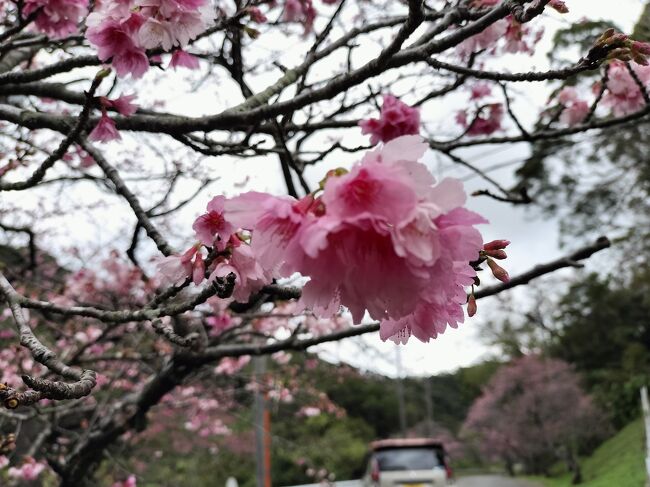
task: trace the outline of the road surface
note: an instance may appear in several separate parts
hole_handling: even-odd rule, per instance
[[[539,487],[538,484],[534,484],[523,480],[507,478],[507,477],[488,475],[483,476],[477,476],[465,477],[458,479],[454,486],[457,487]]]

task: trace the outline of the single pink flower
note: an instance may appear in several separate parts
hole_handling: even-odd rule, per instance
[[[166,283],[173,285],[181,285],[187,278],[193,274],[194,267],[192,263],[192,260],[198,251],[197,246],[193,246],[181,255],[171,255],[160,259],[157,265],[157,274],[161,276]]]
[[[247,11],[252,21],[260,24],[265,23],[266,23],[268,19],[267,18],[261,11],[258,7],[249,7],[248,6]]]
[[[125,116],[130,116],[134,114],[137,110],[138,106],[131,102],[136,98],[136,94],[130,95],[123,95],[115,99],[111,100],[106,99],[106,103],[108,107],[111,107],[121,114]]]
[[[118,76],[123,77],[129,74],[134,78],[141,78],[149,68],[149,61],[144,52],[138,49],[131,49],[113,57],[112,64]]]
[[[492,87],[488,83],[480,82],[475,84],[471,88],[471,93],[470,100],[478,100],[491,95],[492,91]]]
[[[316,15],[316,11],[311,0],[285,0],[284,6],[283,17],[286,22],[299,22],[303,24],[306,33],[311,32]]]
[[[197,238],[206,246],[212,246],[217,238],[216,246],[219,251],[223,250],[228,242],[231,236],[237,229],[227,220],[224,211],[224,206],[227,198],[220,196],[216,196],[207,204],[207,212],[197,218],[192,227],[195,230]]]
[[[173,51],[168,67],[175,70],[179,67],[183,67],[192,70],[198,69],[200,66],[198,58],[180,49],[176,49],[178,50]]]
[[[283,269],[283,274],[294,272],[285,266],[285,256],[291,253],[291,247],[298,245],[294,238],[307,215],[307,211],[309,207],[309,197],[302,202],[288,197],[279,197],[257,192],[248,192],[225,202],[225,209],[228,220],[238,227],[252,231],[253,235],[251,247],[261,266],[275,276]]]
[[[93,130],[89,133],[89,141],[107,142],[122,139],[116,127],[114,121],[104,112],[101,117],[100,120]]]

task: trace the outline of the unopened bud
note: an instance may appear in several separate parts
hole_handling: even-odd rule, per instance
[[[484,253],[487,256],[500,260],[506,259],[507,255],[505,251],[501,249],[497,249],[495,250],[485,250]]]
[[[629,49],[625,48],[615,48],[608,54],[607,59],[617,59],[623,61],[631,61],[632,57]]]
[[[638,64],[643,66],[647,66],[649,63],[647,59],[643,54],[636,52],[632,52],[632,58],[634,62]]]
[[[467,312],[469,317],[473,317],[476,314],[477,310],[477,305],[475,297],[473,293],[469,296],[467,304]]]
[[[201,253],[197,253],[193,265],[193,283],[197,286],[204,280],[205,276],[205,263],[203,257]]]
[[[615,33],[616,32],[614,28],[609,28],[597,39],[596,44],[602,44],[608,41]]]
[[[491,270],[495,278],[505,283],[509,282],[509,276],[506,270],[501,267],[492,259],[487,259],[487,263]]]
[[[97,73],[96,76],[97,79],[103,79],[107,77],[111,74],[111,69],[109,68],[104,68]]]
[[[506,248],[511,242],[507,240],[496,240],[489,242],[485,244],[484,245],[483,249],[487,251],[492,250],[497,250]]]
[[[627,43],[627,42],[629,38],[628,36],[620,32],[615,34],[608,39],[608,42],[612,44],[616,44],[618,43],[623,44]]]
[[[563,14],[569,12],[568,8],[563,0],[552,0],[549,2],[549,6],[554,9],[558,12]]]
[[[637,52],[641,54],[648,55],[650,55],[650,43],[646,42],[637,41],[633,41],[632,45],[632,49]]]

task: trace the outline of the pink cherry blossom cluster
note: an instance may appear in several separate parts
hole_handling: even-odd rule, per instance
[[[23,12],[26,17],[37,11],[38,11],[34,23],[38,30],[54,38],[61,38],[74,33],[78,31],[78,24],[84,15],[88,10],[88,0],[25,0]]]
[[[31,481],[36,480],[47,467],[44,462],[38,461],[31,457],[26,457],[20,467],[10,467],[8,471],[9,476],[18,480]]]
[[[159,49],[166,52],[181,50],[206,29],[215,18],[215,11],[209,0],[103,0],[95,11],[88,16],[86,37],[98,50],[98,57],[103,61],[110,61],[120,77],[130,74],[135,78],[141,77],[149,68],[148,50]],[[182,59],[173,61],[173,65],[191,66],[195,64],[187,60],[187,54]]]
[[[403,135],[415,135],[419,134],[420,128],[420,113],[419,108],[411,107],[390,94],[383,95],[383,102],[379,119],[366,119],[359,122],[363,134],[371,134],[371,144],[375,145],[380,142],[387,142]]]
[[[456,122],[466,130],[466,134],[470,136],[489,135],[502,129],[502,125],[504,110],[502,103],[490,103],[480,106],[473,116],[472,120],[468,120],[468,114],[467,110],[462,110],[456,113]]]
[[[480,33],[470,37],[459,44],[456,49],[457,54],[463,59],[468,59],[471,55],[480,51],[486,51],[490,54],[517,53],[522,53],[533,54],[535,45],[539,42],[543,34],[543,29],[534,29],[528,25],[520,23],[511,15],[492,24]]]
[[[314,8],[312,0],[285,0],[284,4],[283,15],[284,20],[288,22],[298,22],[303,24],[305,28],[305,32],[310,32],[313,28],[313,24],[317,14],[316,9]]]
[[[464,288],[472,284],[476,273],[469,263],[477,259],[482,248],[482,237],[473,226],[487,221],[463,207],[466,197],[460,181],[447,178],[438,184],[420,161],[428,146],[419,136],[402,136],[369,153],[348,172],[344,170],[331,171],[318,192],[299,199],[249,192],[234,198],[215,197],[193,225],[199,242],[183,254],[167,257],[159,265],[160,272],[168,282],[179,284],[191,275],[195,284],[232,273],[237,278],[233,298],[242,302],[273,278],[287,277],[296,272],[310,278],[302,291],[300,306],[313,310],[318,317],[332,317],[342,305],[348,308],[355,322],[361,322],[366,312],[374,319],[381,320],[381,338],[406,342],[411,334],[424,341],[434,338],[448,326],[454,327],[465,318],[462,307],[468,301]],[[207,269],[202,251],[205,245],[216,255]]]
[[[610,108],[615,116],[623,116],[640,110],[645,106],[645,102],[643,94],[639,86],[630,73],[625,63],[621,61],[615,60],[610,63],[607,85],[607,90],[603,98],[603,105]],[[650,86],[650,66],[641,65],[633,62],[629,64],[641,83],[647,90]]]
[[[650,66],[617,60],[612,60],[609,64],[607,81],[602,99],[602,107],[609,109],[612,115],[619,117],[625,116],[646,108],[646,102],[641,86],[646,90],[650,89]],[[591,101],[581,97],[577,88],[569,86],[562,89],[557,96],[557,101],[563,107],[558,121],[569,126],[574,126],[584,122],[591,108]],[[604,87],[599,81],[592,86],[593,98],[599,94]],[[636,76],[637,80],[630,74],[631,69]]]
[[[124,481],[120,481],[116,482],[111,486],[113,487],[137,487],[137,480],[135,476],[136,475],[129,475]]]
[[[283,9],[283,20],[287,22],[294,22],[301,23],[304,27],[305,35],[313,30],[314,22],[318,14],[312,0],[284,0]],[[322,0],[323,3],[328,4],[336,4],[341,0]],[[256,18],[251,15],[253,20],[259,22]]]

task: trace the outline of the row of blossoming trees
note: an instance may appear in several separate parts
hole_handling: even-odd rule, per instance
[[[236,403],[226,377],[254,355],[271,355],[285,362],[283,353],[380,330],[380,338],[406,344],[411,338],[427,342],[477,312],[477,301],[585,259],[609,245],[605,238],[552,262],[531,262],[531,271],[510,278],[498,261],[506,257],[507,239],[484,243],[477,226],[488,221],[465,207],[467,196],[459,179],[434,180],[425,163],[428,150],[482,178],[487,188],[476,195],[509,204],[531,203],[525,188],[514,191],[463,157],[463,148],[545,141],[635,121],[649,114],[647,46],[611,29],[600,34],[572,65],[551,71],[512,72],[490,67],[503,54],[531,55],[541,37],[540,16],[565,14],[570,6],[559,0],[460,0],[456,1],[264,0],[20,0],[0,2],[4,20],[0,39],[0,118],[3,122],[0,168],[0,228],[8,243],[0,280],[3,301],[0,399],[4,405],[3,475],[17,482],[51,472],[67,487],[89,483],[108,454],[164,428],[171,417],[186,414],[185,430],[193,441],[225,433],[221,413]],[[557,91],[530,127],[513,110],[512,84],[549,81]],[[272,178],[269,165],[277,165],[289,196],[243,190],[248,178]],[[568,86],[568,81],[585,71],[602,73],[592,96]],[[434,129],[440,100],[468,100],[449,114],[455,125]],[[287,385],[260,380],[251,385],[281,399],[292,393]],[[116,485],[133,485],[136,479],[115,468]],[[196,202],[208,206],[198,217],[187,210]],[[488,273],[501,282],[478,287]],[[314,390],[314,401],[328,402]]]

